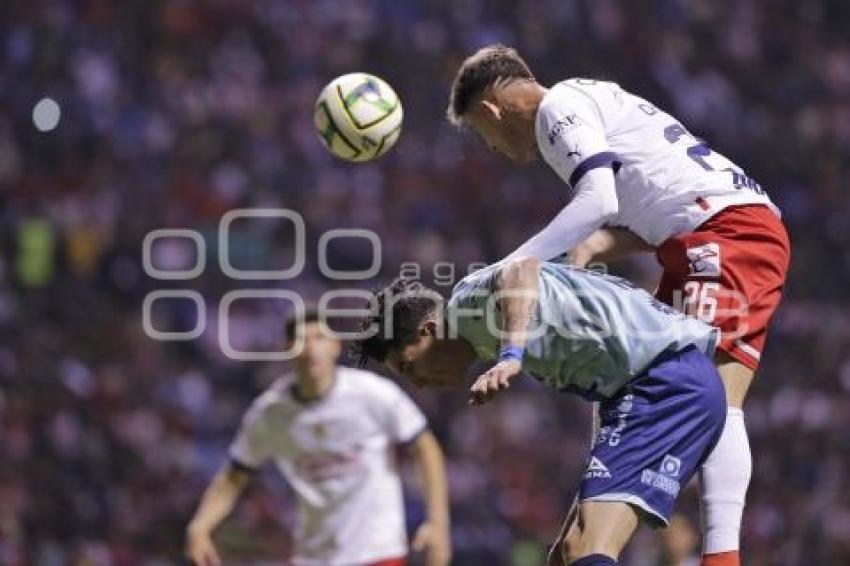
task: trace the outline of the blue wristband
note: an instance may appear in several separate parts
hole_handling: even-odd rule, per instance
[[[508,344],[500,347],[498,361],[516,360],[522,363],[524,355],[524,348],[522,347]]]

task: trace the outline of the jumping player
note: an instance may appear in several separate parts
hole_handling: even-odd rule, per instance
[[[579,267],[594,259],[611,259],[636,251],[654,249],[665,271],[656,296],[723,330],[715,361],[725,386],[729,408],[725,431],[716,449],[700,471],[704,566],[738,566],[742,512],[753,465],[741,407],[763,350],[767,324],[779,302],[789,262],[790,245],[778,211],[764,190],[740,168],[689,132],[677,119],[613,83],[580,78],[566,80],[548,89],[539,84],[515,50],[499,45],[483,48],[463,62],[452,87],[447,117],[455,124],[469,124],[492,149],[519,163],[529,162],[540,155],[573,190],[573,200],[544,228],[508,257],[533,256],[546,260],[569,252]]]
[[[429,519],[418,530],[413,542],[414,550],[427,550],[427,566],[447,566],[450,558],[449,521],[443,458],[438,442],[428,430],[425,417],[397,385],[370,372],[337,366],[341,343],[325,331],[316,311],[308,311],[301,321],[289,320],[286,335],[291,338],[297,332],[303,336],[303,348],[294,361],[294,375],[281,378],[253,403],[230,450],[230,461],[216,476],[203,496],[200,507],[187,530],[187,557],[200,566],[217,566],[222,563],[213,543],[212,532],[227,517],[257,469],[268,460],[275,463],[294,490],[299,504],[293,564],[314,566],[403,566],[408,551],[405,531],[401,484],[394,451],[399,446],[410,447],[419,464]]]
[[[447,304],[419,284],[402,278],[378,295],[372,317],[363,325],[366,337],[356,345],[362,359],[374,358],[419,386],[447,386],[464,384],[467,370],[476,359],[498,359],[496,364],[473,382],[470,399],[473,404],[485,403],[499,391],[507,388],[523,370],[557,390],[573,392],[589,400],[600,401],[601,424],[579,492],[579,504],[561,549],[565,563],[580,566],[613,566],[641,519],[655,526],[666,526],[680,487],[686,483],[713,448],[722,431],[726,414],[723,385],[711,360],[718,334],[717,330],[662,303],[622,279],[532,258],[516,258],[475,272],[457,283]]]

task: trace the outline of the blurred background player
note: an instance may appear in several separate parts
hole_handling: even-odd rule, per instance
[[[469,124],[490,148],[516,162],[527,163],[540,155],[573,191],[573,198],[547,226],[507,257],[534,256],[546,261],[569,251],[579,267],[596,258],[608,259],[654,248],[664,271],[656,296],[720,328],[724,333],[715,359],[726,389],[729,410],[724,435],[701,471],[705,566],[734,566],[739,564],[739,539],[744,503],[751,472],[751,455],[741,407],[764,348],[767,324],[778,305],[789,265],[790,243],[779,212],[761,186],[746,175],[742,169],[689,133],[679,121],[614,83],[580,78],[565,80],[550,88],[542,87],[514,49],[495,44],[481,49],[462,63],[452,86],[447,116],[454,124]],[[604,230],[607,225],[628,230]]]
[[[287,324],[288,349],[297,344],[297,334],[303,339],[303,348],[294,360],[294,374],[280,379],[252,404],[230,449],[230,461],[216,474],[187,530],[187,557],[200,566],[216,566],[223,563],[212,540],[214,531],[230,513],[255,472],[268,460],[275,464],[296,493],[298,508],[293,564],[308,566],[402,566],[408,553],[400,480],[395,451],[400,445],[410,449],[417,461],[427,505],[428,521],[419,527],[412,544],[413,550],[425,550],[427,566],[446,566],[450,559],[449,517],[442,450],[427,427],[426,418],[398,386],[386,379],[366,371],[338,366],[340,343],[324,326],[317,311],[307,310],[302,323],[290,318]]]
[[[447,304],[416,281],[399,279],[377,296],[375,314],[363,324],[371,335],[355,344],[363,360],[374,358],[419,386],[463,386],[468,371],[477,360],[498,360],[471,387],[470,403],[480,405],[511,385],[524,369],[549,387],[600,402],[601,425],[579,490],[578,505],[561,546],[564,563],[576,566],[605,566],[618,564],[620,554],[641,520],[653,526],[666,526],[679,492],[710,453],[724,428],[725,406],[723,386],[711,359],[719,334],[717,330],[662,303],[622,279],[530,258],[517,258],[478,270],[457,283]]]

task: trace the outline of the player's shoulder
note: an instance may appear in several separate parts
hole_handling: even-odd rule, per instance
[[[631,96],[617,82],[595,79],[577,77],[564,80],[552,86],[541,100],[539,115],[543,117],[554,115],[562,115],[566,112],[577,113],[580,117],[583,112],[594,112],[610,106],[619,106]]]
[[[558,270],[561,275],[576,281],[614,286],[623,290],[639,290],[639,287],[625,278],[602,271],[565,265],[559,266],[550,266],[550,268]]]
[[[452,289],[451,296],[449,300],[449,306],[455,305],[462,298],[466,298],[472,295],[486,295],[489,289],[491,289],[495,278],[498,274],[502,266],[502,262],[496,262],[471,272],[459,280]]]
[[[342,366],[337,367],[337,376],[340,381],[341,392],[346,395],[374,397],[384,397],[397,395],[401,390],[399,386],[392,380],[365,369]]]
[[[501,268],[503,261],[499,261],[491,264],[485,265],[468,273],[455,284],[455,288],[459,285],[469,285],[491,277]]]
[[[258,396],[254,398],[244,415],[243,422],[243,426],[254,427],[260,427],[265,420],[267,416],[278,408],[284,406],[288,403],[289,392],[294,380],[293,376],[280,376]]]
[[[294,376],[290,374],[285,374],[274,380],[252,403],[251,410],[256,411],[263,411],[272,406],[287,402],[290,396],[291,387],[294,383]]]
[[[541,106],[554,107],[565,101],[571,101],[575,102],[586,101],[597,98],[600,94],[623,90],[619,84],[611,81],[597,79],[578,77],[573,77],[561,81],[550,87],[541,102]]]
[[[603,110],[607,104],[602,91],[596,88],[589,88],[588,84],[597,82],[591,79],[574,78],[562,81],[552,86],[544,96],[539,105],[536,117],[535,126],[538,144],[544,151],[549,147],[555,146],[557,140],[563,135],[587,125],[597,127],[601,123]],[[616,87],[615,83],[604,83]],[[608,92],[614,87],[608,87]]]
[[[541,100],[538,111],[538,120],[548,118],[555,114],[561,113],[566,109],[572,108],[577,102],[581,102],[582,93],[571,86],[572,79],[568,79],[555,84],[550,87]]]
[[[541,263],[541,275],[565,284],[574,290],[591,287],[606,287],[616,291],[643,291],[633,283],[626,279],[603,272],[592,269],[581,268],[563,263],[550,261]]]

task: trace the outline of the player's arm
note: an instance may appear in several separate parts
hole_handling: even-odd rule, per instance
[[[252,405],[243,418],[239,431],[230,447],[230,462],[217,473],[203,495],[197,512],[187,527],[187,557],[199,566],[219,566],[221,562],[212,541],[212,533],[231,512],[250,481],[253,471],[259,468],[269,458],[268,449],[267,434],[263,417],[266,405],[262,395]]]
[[[232,511],[251,478],[251,473],[229,463],[217,473],[204,493],[197,511],[187,528],[186,539],[186,557],[198,566],[220,566],[221,560],[212,541],[212,534],[221,523]]]
[[[591,261],[605,262],[616,261],[635,253],[644,252],[651,252],[654,248],[628,229],[613,227],[605,227],[595,231],[584,241],[569,252],[569,257],[574,266],[585,268]]]
[[[410,449],[416,461],[423,489],[427,510],[427,522],[418,529],[412,543],[413,551],[427,551],[426,566],[445,566],[449,564],[451,556],[450,522],[444,456],[437,440],[430,431],[425,430],[412,442]]]
[[[471,389],[470,403],[476,405],[484,404],[497,392],[508,388],[512,379],[520,373],[530,324],[539,302],[539,291],[538,284],[541,262],[535,257],[525,257],[507,261],[496,277],[496,288],[501,315],[502,337],[498,363],[489,370],[477,378]]]
[[[608,147],[598,108],[583,94],[572,93],[568,90],[554,94],[538,110],[539,131],[538,144],[542,155],[551,168],[573,189],[573,198],[548,225],[509,255],[507,259],[533,256],[545,261],[561,255],[581,244],[597,230],[615,218],[619,211],[614,172],[619,165],[619,157]]]
[[[574,248],[589,237],[597,230],[616,216],[618,212],[618,202],[616,194],[614,177],[608,160],[607,169],[598,168],[586,174],[576,188],[576,194],[570,203],[564,207],[549,224],[523,244],[506,258],[510,260],[523,257],[532,256],[545,261],[557,257]]]

